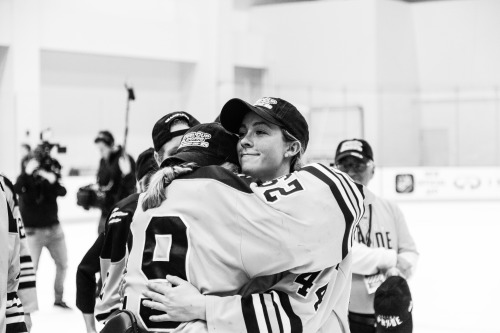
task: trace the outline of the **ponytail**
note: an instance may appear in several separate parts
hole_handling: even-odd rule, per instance
[[[166,187],[175,179],[182,175],[192,173],[197,167],[196,163],[183,163],[183,164],[165,167],[157,171],[151,178],[151,180],[147,190],[144,195],[142,202],[142,207],[143,211],[147,211],[149,209],[155,208],[160,206],[162,202],[166,200]]]

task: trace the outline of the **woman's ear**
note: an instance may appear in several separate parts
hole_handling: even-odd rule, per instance
[[[293,141],[295,142],[291,142],[288,147],[286,153],[286,155],[291,156],[293,156],[292,157],[296,155],[300,152],[301,146],[301,144],[297,141]]]

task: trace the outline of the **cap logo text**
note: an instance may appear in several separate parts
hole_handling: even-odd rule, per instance
[[[210,139],[211,138],[211,134],[205,132],[197,131],[198,132],[194,132],[186,133],[183,138],[181,144],[180,142],[179,148],[186,147],[201,147],[208,148],[209,146],[209,142],[205,141]]]
[[[362,152],[363,150],[363,146],[362,142],[358,141],[347,141],[343,143],[340,149],[340,153],[341,152],[352,150],[356,150]]]
[[[377,323],[386,328],[392,327],[396,327],[402,324],[402,322],[399,316],[390,316],[378,315],[377,318]]]
[[[255,102],[254,106],[260,106],[264,107],[268,109],[272,109],[272,104],[275,105],[277,104],[277,101],[274,99],[268,97],[264,97]]]

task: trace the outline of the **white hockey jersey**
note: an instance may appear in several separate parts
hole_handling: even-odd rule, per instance
[[[0,279],[0,333],[19,333],[28,332],[25,324],[23,307],[17,293],[19,285],[20,265],[20,237],[17,223],[7,202],[4,190],[4,186],[0,183],[0,229],[2,244],[7,244],[7,251],[1,251],[0,262],[0,270],[2,272]]]
[[[26,313],[31,313],[38,310],[38,302],[36,288],[36,279],[35,272],[27,241],[23,223],[19,208],[18,199],[14,190],[14,186],[8,178],[0,174],[0,182],[4,187],[6,197],[9,206],[13,214],[14,219],[17,221],[20,241],[20,270],[18,294]]]
[[[187,280],[205,294],[223,296],[237,294],[238,290],[252,278],[289,271],[293,280],[284,283],[295,286],[293,292],[299,298],[316,297],[313,302],[307,302],[308,314],[321,312],[326,319],[334,309],[333,303],[346,302],[343,308],[347,309],[347,300],[344,296],[348,272],[339,271],[340,266],[350,267],[349,261],[342,262],[348,256],[352,243],[353,231],[364,210],[363,202],[364,196],[362,187],[355,184],[347,177],[320,164],[315,164],[260,186],[219,167],[209,167],[201,168],[189,175],[176,180],[167,188],[167,199],[160,207],[143,212],[141,208],[136,209],[131,226],[132,244],[125,277],[125,307],[135,313],[141,326],[150,331],[169,332],[177,327],[186,332],[199,325],[199,322],[183,324],[169,322],[157,323],[150,322],[148,318],[154,311],[142,305],[143,295],[147,282],[164,280],[167,274],[175,275]],[[294,319],[293,332],[303,332],[303,327],[300,317],[290,314]],[[243,322],[243,331],[254,332],[252,322]],[[331,295],[322,307],[326,292]],[[290,292],[289,287],[285,287],[285,295]],[[336,288],[337,280],[342,287]],[[275,297],[280,297],[278,288]],[[230,329],[220,331],[235,332]]]

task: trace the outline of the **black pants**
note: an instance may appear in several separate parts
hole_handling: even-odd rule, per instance
[[[364,314],[349,312],[349,316],[348,316],[350,328],[351,333],[376,333],[376,328],[375,324],[376,324],[375,316],[372,314]]]

